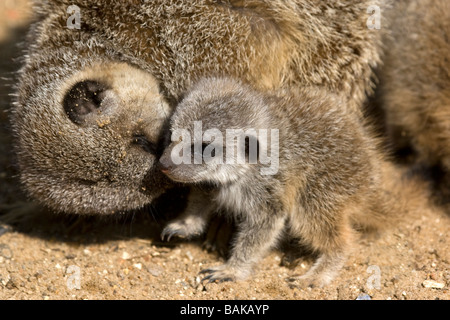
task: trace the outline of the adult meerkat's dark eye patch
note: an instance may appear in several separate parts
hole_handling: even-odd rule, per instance
[[[143,135],[134,135],[132,141],[132,143],[140,147],[145,151],[153,155],[157,155],[160,153],[159,148],[157,144],[149,140]]]
[[[90,80],[86,80],[77,83],[71,88],[64,98],[63,105],[65,111],[71,121],[77,124],[81,124],[86,116],[98,110],[102,104],[103,100],[105,99],[107,90],[109,89],[107,85],[98,81]]]

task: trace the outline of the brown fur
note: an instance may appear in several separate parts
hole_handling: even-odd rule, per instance
[[[361,105],[372,86],[372,70],[380,61],[381,32],[366,27],[368,5],[382,1],[263,0],[259,1],[180,0],[176,1],[155,0],[146,2],[97,0],[48,0],[36,3],[36,21],[28,36],[28,44],[19,78],[16,103],[12,110],[12,124],[16,138],[15,142],[23,185],[34,198],[54,209],[82,213],[108,213],[140,207],[151,202],[169,186],[154,170],[155,155],[137,146],[134,137],[139,136],[145,145],[158,143],[157,135],[167,115],[167,105],[173,108],[193,82],[202,76],[223,75],[233,76],[266,91],[287,87],[317,85],[332,93],[340,92],[347,101],[344,107],[358,114]],[[106,103],[100,108],[110,115],[106,123],[93,112],[88,116],[92,121],[81,125],[72,121],[64,111],[62,105],[75,80],[81,81],[95,81],[111,91],[113,109]],[[69,15],[66,8],[77,4],[81,14],[81,30],[68,29],[66,23]],[[94,92],[85,92],[79,97],[87,109],[94,103],[80,98]],[[126,74],[128,84],[124,84],[120,74]],[[117,70],[111,76],[109,69]]]
[[[380,75],[382,85],[381,89],[382,105],[386,113],[386,124],[389,136],[397,149],[402,149],[411,146],[417,155],[416,162],[431,167],[439,167],[443,171],[438,178],[443,184],[445,201],[449,201],[450,197],[450,2],[446,0],[417,0],[413,1],[397,1],[396,6],[392,12],[391,36],[386,41],[387,50],[383,69]]]

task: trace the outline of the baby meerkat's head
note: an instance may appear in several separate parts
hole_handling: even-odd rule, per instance
[[[32,77],[40,77],[39,71],[34,71],[30,65],[22,72],[17,103],[12,113],[12,123],[16,139],[16,148],[20,170],[21,181],[32,196],[44,204],[59,211],[103,214],[138,208],[150,202],[169,186],[168,179],[154,166],[158,157],[158,143],[162,129],[169,113],[169,107],[160,93],[158,83],[151,74],[122,62],[90,61],[77,70],[70,70],[67,66],[48,71],[51,75],[37,81]]]
[[[204,182],[220,184],[225,184],[240,180],[251,170],[257,170],[261,169],[260,156],[262,151],[268,149],[267,135],[271,121],[267,103],[263,95],[240,82],[227,78],[206,78],[199,81],[180,103],[170,121],[171,141],[165,149],[160,160],[161,170],[170,178],[175,181],[187,183],[200,183]]]

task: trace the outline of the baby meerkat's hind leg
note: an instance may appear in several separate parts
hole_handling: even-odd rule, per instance
[[[250,217],[244,217],[242,221],[237,222],[238,231],[228,260],[225,264],[200,271],[207,275],[202,281],[216,282],[243,280],[249,276],[254,265],[259,262],[270,249],[275,246],[282,233],[285,228],[285,216],[283,215],[271,212],[259,212]]]
[[[347,250],[337,251],[331,251],[321,253],[316,261],[312,267],[303,275],[299,276],[295,276],[288,278],[289,285],[291,288],[318,287],[323,287],[329,284],[336,276],[340,270],[343,266],[346,260],[348,255]]]
[[[318,219],[315,221],[304,221],[310,225],[306,228],[301,228],[301,238],[311,247],[313,251],[318,253],[318,258],[311,268],[303,275],[291,277],[287,279],[291,288],[318,287],[323,287],[329,284],[337,275],[343,266],[349,253],[354,235],[351,225],[346,216],[341,212],[328,219]],[[311,228],[314,224],[315,228]],[[320,212],[315,215],[320,215]]]
[[[186,239],[190,239],[201,235],[205,230],[211,215],[214,211],[212,201],[208,198],[207,194],[200,190],[192,188],[189,194],[187,204],[186,210],[177,218],[168,223],[168,224],[163,230],[161,234],[161,239],[169,241],[174,236]]]

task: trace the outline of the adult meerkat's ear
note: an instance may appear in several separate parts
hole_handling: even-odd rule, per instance
[[[109,89],[108,85],[99,81],[87,80],[76,83],[66,94],[63,101],[63,108],[71,121],[77,124],[81,124],[86,121],[88,117],[96,116],[105,111],[112,103],[107,104],[108,93]]]
[[[67,17],[59,23],[67,25],[66,21],[71,15],[75,15],[79,16],[80,8],[77,4],[79,1],[75,0],[70,3],[69,1],[61,0],[32,0],[32,9],[33,17],[35,21],[41,21],[52,16]]]
[[[47,13],[52,11],[59,7],[66,7],[70,5],[68,1],[60,0],[33,0],[32,5],[33,3],[33,8],[39,13]]]

